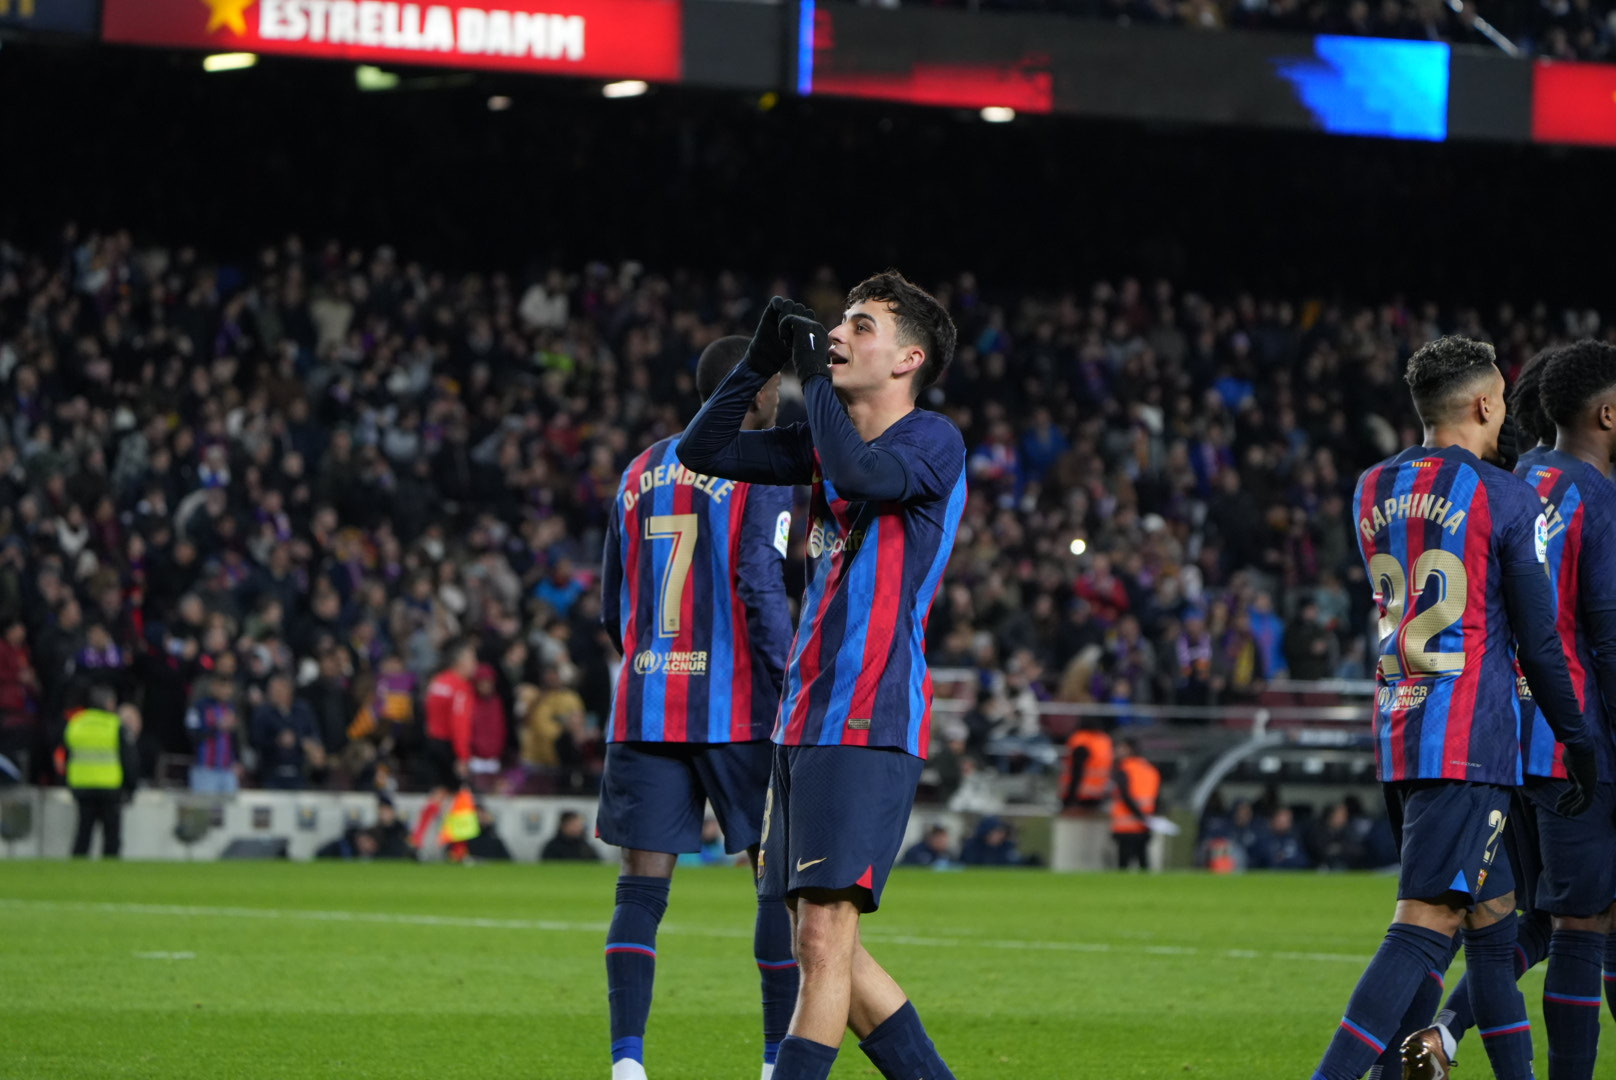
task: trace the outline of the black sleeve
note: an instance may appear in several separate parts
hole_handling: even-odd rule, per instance
[[[742,431],[742,425],[756,395],[769,380],[752,369],[747,363],[741,363],[723,380],[682,435],[676,447],[676,455],[685,466],[700,473],[745,482],[784,485],[813,483],[813,460],[806,428],[801,424],[758,431]]]
[[[1068,782],[1061,796],[1062,805],[1070,804],[1075,798],[1080,782],[1081,771],[1085,768],[1091,751],[1086,747],[1079,747],[1072,750],[1070,758]]]
[[[1541,566],[1535,563],[1528,566],[1504,566],[1503,592],[1510,623],[1517,640],[1517,655],[1533,697],[1559,742],[1570,745],[1586,742],[1587,735],[1571,682],[1566,661],[1555,626],[1555,600],[1552,588]]]
[[[1117,796],[1132,814],[1141,821],[1145,821],[1147,816],[1134,797],[1129,787],[1127,776],[1119,767],[1113,770],[1113,781]]]
[[[824,474],[841,498],[854,502],[899,500],[908,497],[910,485],[909,471],[900,457],[885,449],[869,446],[858,433],[828,378],[810,378],[804,390],[814,445],[818,450]]]
[[[603,552],[601,586],[602,598],[600,621],[618,654],[622,655],[620,595],[623,572],[621,550],[620,508],[618,500],[614,498]]]

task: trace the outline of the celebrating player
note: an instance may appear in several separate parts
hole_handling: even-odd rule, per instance
[[[1422,983],[1447,971],[1456,932],[1464,926],[1471,1001],[1497,1078],[1529,1080],[1532,1044],[1523,1001],[1514,981],[1515,899],[1509,859],[1497,856],[1521,762],[1511,628],[1524,674],[1554,734],[1564,745],[1569,784],[1557,810],[1568,817],[1583,812],[1594,794],[1595,759],[1555,631],[1552,589],[1544,572],[1548,526],[1535,491],[1513,474],[1515,434],[1506,417],[1503,379],[1486,344],[1452,336],[1429,343],[1410,358],[1406,378],[1425,428],[1425,441],[1369,469],[1360,479],[1353,503],[1359,543],[1381,615],[1375,732],[1376,764],[1400,847],[1401,869],[1394,919],[1352,998],[1313,1080],[1358,1080],[1402,1029],[1412,1031],[1429,1023],[1429,1003],[1415,1003]]]
[[[1533,386],[1558,437],[1554,448],[1524,455],[1515,472],[1537,489],[1546,515],[1549,575],[1556,591],[1559,640],[1568,658],[1585,725],[1597,753],[1600,778],[1592,812],[1566,819],[1555,808],[1567,785],[1563,751],[1528,692],[1521,694],[1525,779],[1510,828],[1517,841],[1511,851],[1526,911],[1553,919],[1542,1007],[1549,1040],[1550,1080],[1587,1080],[1592,1077],[1600,1024],[1602,964],[1612,898],[1616,893],[1616,758],[1607,703],[1616,703],[1616,486],[1608,479],[1616,443],[1616,346],[1586,341],[1539,355],[1548,361],[1529,365],[1516,388],[1534,373]],[[1472,1023],[1463,980],[1437,1026],[1422,1032],[1410,1056],[1427,1055],[1444,1068],[1451,1062],[1457,1040]],[[1517,975],[1544,958],[1544,936],[1534,923],[1534,934],[1522,933]]]
[[[599,836],[625,849],[606,950],[614,1080],[642,1080],[644,1034],[651,1004],[657,928],[665,910],[677,853],[700,851],[705,805],[710,799],[731,855],[746,849],[754,864],[773,757],[768,731],[778,707],[791,629],[782,566],[790,530],[791,490],[723,481],[683,465],[669,436],[645,451],[625,471],[614,502],[604,557],[602,618],[624,658],[616,683],[599,815]],[[753,944],[762,982],[764,1029],[763,1080],[768,1080],[795,1003],[797,977],[786,908],[777,900],[758,903]],[[728,336],[709,345],[698,362],[698,391],[708,396],[744,356],[748,339]],[[778,403],[778,380],[759,381],[742,405],[740,422],[749,429],[773,426]]]
[[[859,944],[859,917],[876,910],[903,837],[929,740],[931,688],[923,650],[925,620],[949,557],[965,501],[964,445],[959,431],[946,417],[916,408],[916,397],[939,378],[952,358],[957,330],[939,302],[894,271],[869,278],[851,291],[842,323],[829,332],[801,305],[775,298],[756,331],[745,358],[704,407],[679,444],[679,455],[697,469],[748,482],[812,484],[810,574],[774,737],[777,748],[759,857],[760,895],[789,901],[803,981],[789,1036],[781,1046],[774,1080],[825,1080],[848,1027],[882,1075],[894,1080],[952,1080],[903,991]],[[803,384],[809,422],[761,432],[741,431],[747,402],[789,360]]]

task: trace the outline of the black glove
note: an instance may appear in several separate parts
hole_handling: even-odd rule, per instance
[[[1597,765],[1595,752],[1586,742],[1564,747],[1563,761],[1567,774],[1568,790],[1563,793],[1556,805],[1556,812],[1565,817],[1577,817],[1586,811],[1593,803],[1597,780]]]
[[[828,332],[824,326],[813,318],[811,311],[803,307],[804,314],[794,312],[783,314],[780,320],[781,335],[791,340],[791,355],[799,381],[806,387],[809,379],[818,376],[830,377],[830,365],[828,357],[830,345]]]
[[[1498,466],[1512,473],[1518,462],[1520,454],[1520,431],[1513,415],[1506,414],[1501,426],[1498,438]]]
[[[748,346],[744,359],[748,366],[759,375],[768,378],[777,375],[791,357],[789,341],[783,338],[779,326],[779,321],[783,308],[792,302],[775,295],[765,308],[757,328]]]

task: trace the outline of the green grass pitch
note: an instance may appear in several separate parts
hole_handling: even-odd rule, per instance
[[[609,867],[236,864],[81,864],[0,862],[0,1078],[22,1080],[387,1078],[585,1080],[609,1076],[602,946],[615,873]],[[962,1080],[1075,1080],[1122,1077],[1308,1077],[1392,911],[1393,879],[1373,876],[1059,876],[1033,872],[897,872],[881,912],[866,920],[865,942],[913,996],[940,1048]],[[679,869],[661,936],[655,1005],[646,1041],[652,1080],[753,1080],[760,1043],[749,882],[745,870]],[[877,1076],[850,1037],[833,1076],[839,1080]],[[1536,971],[1525,980],[1542,1076],[1546,1070]],[[1470,1040],[1461,1076],[1489,1076],[1481,1048]]]

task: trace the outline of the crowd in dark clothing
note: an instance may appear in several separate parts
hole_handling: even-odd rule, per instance
[[[1239,29],[1281,31],[1303,34],[1331,34],[1497,46],[1478,26],[1478,18],[1525,54],[1566,60],[1603,60],[1611,58],[1613,38],[1612,5],[1608,0],[1467,0],[1456,8],[1445,0],[912,0],[923,5],[1009,11],[1047,11],[1127,25],[1179,25],[1204,30]],[[898,0],[867,0],[879,6],[896,6]]]
[[[1371,816],[1357,797],[1350,795],[1317,811],[1280,802],[1276,793],[1271,791],[1255,802],[1241,800],[1228,807],[1220,794],[1215,794],[1201,816],[1197,845],[1197,865],[1222,872],[1250,870],[1354,870],[1383,868],[1398,861],[1393,836],[1385,816]]]
[[[594,264],[515,279],[499,273],[448,275],[387,248],[365,251],[286,238],[242,263],[213,263],[193,249],[68,228],[49,251],[0,246],[0,625],[0,740],[42,780],[76,685],[105,680],[143,711],[143,771],[173,761],[212,770],[199,783],[388,788],[425,784],[421,696],[455,640],[473,639],[481,657],[471,770],[477,787],[501,791],[593,790],[616,657],[599,625],[598,570],[603,528],[621,470],[642,447],[679,429],[697,408],[693,361],[716,336],[749,332],[770,293],[792,293],[826,314],[840,310],[846,286],[827,268],[793,280]],[[981,670],[979,714],[947,737],[1037,736],[1041,701],[1210,704],[1251,701],[1273,677],[1365,676],[1370,600],[1346,515],[1357,470],[1420,438],[1399,369],[1414,347],[1445,331],[1495,339],[1507,375],[1547,342],[1605,333],[1595,313],[1449,310],[1396,298],[1371,306],[1303,298],[1207,295],[1131,278],[1038,295],[1001,295],[964,273],[930,285],[958,321],[960,348],[946,380],[922,401],[958,423],[969,447],[970,499],[927,635],[931,664]],[[800,592],[804,551],[800,514],[786,580]]]

